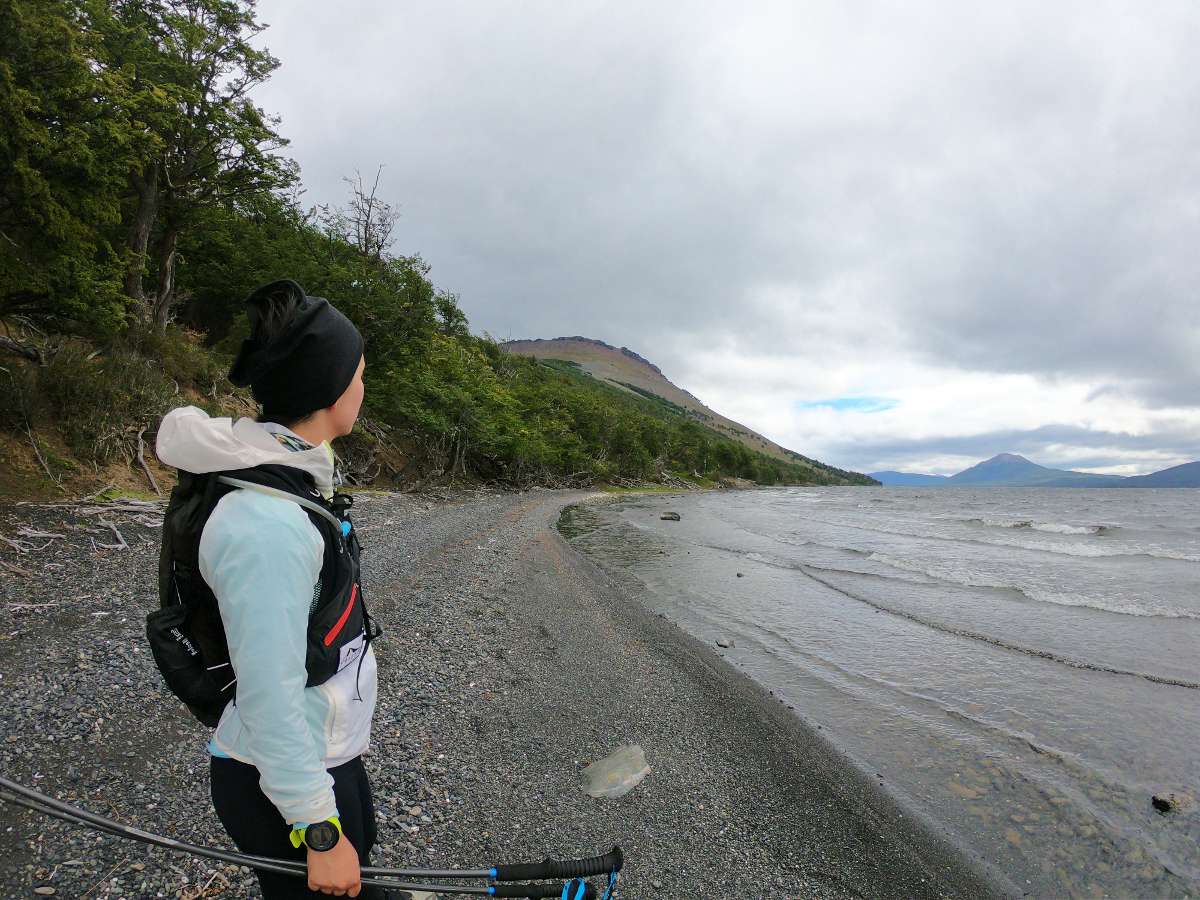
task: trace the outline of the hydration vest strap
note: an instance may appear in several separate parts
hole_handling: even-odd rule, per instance
[[[289,492],[243,480],[222,475],[216,480],[236,487],[253,490],[293,502],[321,515],[331,522],[338,531],[338,533],[342,533],[342,521],[321,505]]]

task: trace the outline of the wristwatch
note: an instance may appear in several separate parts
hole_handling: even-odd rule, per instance
[[[342,833],[342,828],[337,815],[321,822],[310,824],[300,822],[294,823],[290,838],[293,846],[298,848],[304,843],[310,849],[317,851],[327,851],[336,846]]]

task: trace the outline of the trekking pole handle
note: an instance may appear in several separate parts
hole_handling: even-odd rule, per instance
[[[621,869],[623,864],[623,854],[620,846],[614,846],[609,853],[591,858],[568,860],[556,860],[548,858],[539,863],[519,864],[495,867],[494,879],[498,881],[525,881],[547,879],[566,879],[607,874]],[[518,895],[514,894],[506,895],[496,894],[496,896],[532,896],[527,894]]]
[[[489,886],[489,893],[494,897],[517,898],[561,898],[563,890],[562,885],[550,884],[533,884],[525,885],[504,884]],[[589,883],[586,887],[584,896],[585,900],[595,900],[597,895],[594,886]]]

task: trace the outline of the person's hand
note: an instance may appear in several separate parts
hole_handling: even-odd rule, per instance
[[[359,858],[356,850],[343,833],[336,845],[328,851],[316,851],[308,848],[307,859],[308,885],[310,889],[337,896],[357,897],[361,889],[361,874]]]

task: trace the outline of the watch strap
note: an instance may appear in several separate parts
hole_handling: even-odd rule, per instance
[[[305,843],[305,835],[310,823],[298,822],[293,823],[292,831],[289,836],[293,847],[298,848]],[[339,836],[344,834],[338,815],[334,815],[325,820],[332,823],[337,829]]]

